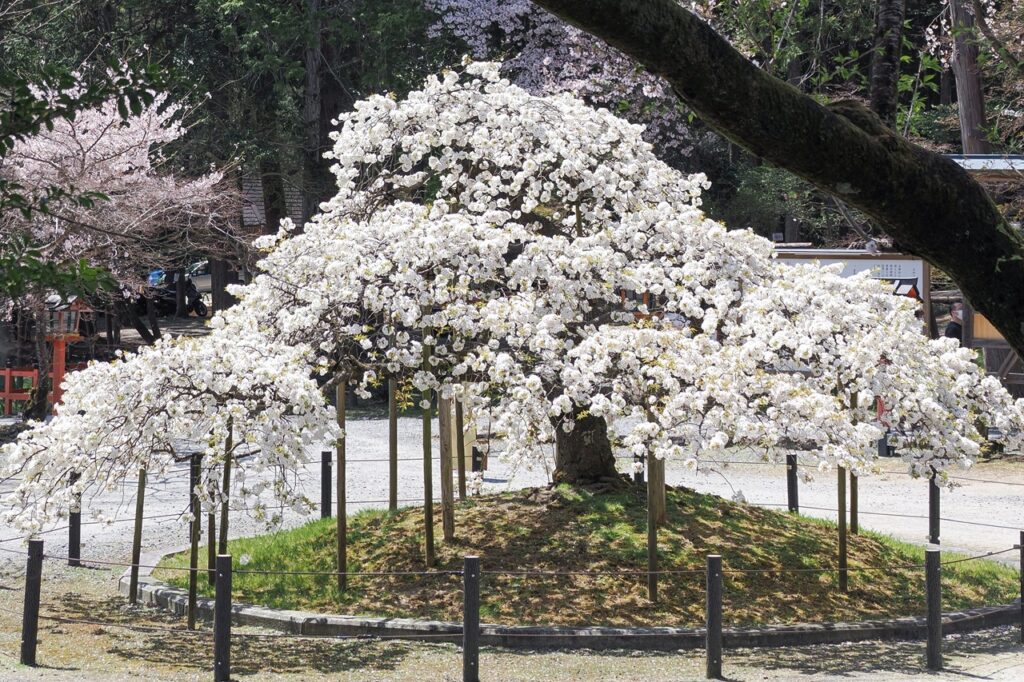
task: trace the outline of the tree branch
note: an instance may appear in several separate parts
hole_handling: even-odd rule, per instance
[[[754,66],[702,20],[672,0],[532,0],[537,4],[637,59],[652,72],[665,78],[680,98],[706,123],[746,150],[792,172],[875,219],[899,244],[952,276],[970,302],[995,325],[1019,354],[1024,351],[1024,237],[1010,226],[982,187],[953,161],[912,144],[886,128],[874,114],[855,102],[837,102],[827,107]]]

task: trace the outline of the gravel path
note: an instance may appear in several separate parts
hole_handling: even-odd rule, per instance
[[[40,659],[52,667],[30,671],[16,666],[24,559],[22,544],[8,541],[0,555],[0,680],[173,680],[208,679],[208,643],[166,633],[134,633],[111,627],[48,622],[43,628]],[[393,643],[278,642],[255,637],[236,655],[246,678],[264,680],[458,680],[459,652],[454,646]],[[921,673],[923,652],[922,643],[865,643],[853,645],[730,652],[725,672],[733,680],[771,680],[908,679]],[[1024,464],[1003,463],[981,465],[959,475],[968,478],[955,491],[942,493],[944,517],[1007,527],[999,528],[943,522],[942,547],[972,553],[1001,550],[1017,542],[1024,497]],[[521,652],[486,651],[482,665],[486,680],[690,680],[704,677],[701,654],[567,653],[525,654]],[[860,479],[861,525],[919,545],[925,542],[927,519],[876,515],[867,512],[924,516],[927,511],[927,483],[901,473],[899,461],[885,462],[886,474]],[[105,624],[126,616],[123,601],[114,596],[117,571],[71,568],[47,561],[44,583],[44,613],[65,612],[78,619],[98,615]],[[1024,680],[1024,656],[1015,631],[1000,629],[947,640],[952,673],[931,679],[961,679],[966,676],[997,680]],[[727,466],[722,475],[695,473],[670,462],[667,482],[730,497],[739,489],[751,503],[786,504],[785,473],[782,467],[752,462]],[[356,417],[348,422],[349,500],[383,501],[387,499],[387,462],[355,462],[387,457],[386,420]],[[84,519],[95,508],[128,521],[84,526],[82,556],[123,562],[129,558],[134,485],[123,492],[86,501]],[[422,495],[420,420],[411,418],[399,420],[400,457],[400,498],[417,505]],[[185,510],[188,491],[184,465],[163,481],[152,481],[147,496],[147,516],[174,515]],[[834,473],[816,474],[814,483],[801,484],[800,499],[804,513],[831,519],[836,507]],[[549,475],[544,470],[514,471],[492,455],[485,481],[486,491],[547,484]],[[186,544],[186,530],[176,518],[148,520],[143,540],[147,550]],[[319,500],[319,461],[299,474],[310,499]],[[240,514],[232,517],[232,536],[263,533],[263,525]],[[180,621],[159,613],[130,614],[132,623],[153,621],[163,627],[180,627]],[[45,534],[47,554],[66,554],[66,530]],[[285,526],[301,524],[308,518],[288,511]],[[351,508],[387,506],[380,502],[357,502]],[[0,540],[17,534],[0,525]],[[1015,552],[998,558],[1015,565]],[[141,651],[153,662],[139,661]],[[435,486],[440,474],[435,460]]]

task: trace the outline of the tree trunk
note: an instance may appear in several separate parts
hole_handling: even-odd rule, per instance
[[[118,319],[126,318],[133,328],[137,331],[144,342],[149,345],[153,344],[156,339],[150,331],[145,325],[139,315],[134,304],[126,304],[122,302],[117,304]],[[119,331],[115,328],[115,343],[120,346],[120,336]],[[147,301],[147,311],[151,304]]]
[[[978,50],[974,29],[974,17],[967,8],[965,0],[950,0],[950,9],[954,39],[954,49],[951,64],[955,79],[963,154],[985,154],[991,151],[985,130],[984,98],[978,64]]]
[[[556,432],[556,468],[554,474],[555,481],[573,484],[587,484],[609,479],[618,481],[620,478],[615,468],[615,462],[607,432],[607,424],[602,417],[587,416],[577,420],[574,429],[567,433],[558,425]]]
[[[320,86],[321,56],[321,33],[320,0],[305,0],[309,27],[308,42],[304,50],[305,83],[304,87],[302,173],[303,223],[307,222],[317,213],[320,200],[319,169],[322,163],[320,148],[321,135],[320,130],[321,101]]]
[[[175,271],[174,275],[175,279],[175,317],[180,318],[188,317],[188,313],[186,292],[185,269],[180,269]]]
[[[226,260],[210,260],[212,307],[214,311],[222,311],[235,304],[236,300],[227,290],[227,285],[239,282],[238,272],[230,267]]]
[[[46,319],[47,313],[44,309],[41,313],[33,314],[33,328],[35,358],[38,371],[38,379],[33,385],[29,400],[24,413],[25,419],[40,420],[45,419],[49,411],[48,397],[50,380],[49,375],[51,368],[51,345],[46,342]]]
[[[152,330],[152,336],[155,340],[161,338],[161,334],[158,321],[156,306],[152,298],[146,298],[146,307],[147,319]]]
[[[950,106],[953,102],[954,77],[950,69],[944,69],[940,77],[940,82],[939,101],[940,105]]]
[[[280,161],[274,156],[263,156],[259,163],[260,177],[263,200],[263,208],[265,219],[263,234],[276,234],[279,228],[281,220],[288,215],[283,176]]]
[[[640,61],[650,71],[665,78],[679,96],[708,125],[754,154],[790,171],[877,220],[886,232],[909,250],[950,275],[972,305],[997,327],[1013,348],[1024,355],[1024,241],[1020,232],[1011,227],[982,187],[952,160],[913,144],[888,130],[874,114],[856,102],[838,102],[826,107],[750,63],[697,16],[672,0],[533,0],[573,24],[601,38]]]
[[[898,102],[898,84],[899,80],[903,22],[905,13],[905,0],[878,0],[875,21],[874,51],[872,56],[870,90],[870,99],[871,109],[890,127],[894,126]]]

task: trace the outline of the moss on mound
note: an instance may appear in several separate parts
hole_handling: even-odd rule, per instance
[[[479,554],[483,566],[482,615],[485,622],[515,624],[694,625],[703,620],[704,574],[659,575],[660,601],[654,605],[646,599],[646,576],[536,575],[485,574],[489,571],[642,571],[646,566],[646,500],[639,491],[594,495],[564,486],[552,490],[533,489],[473,498],[456,506],[456,542],[444,544],[437,528],[437,569],[460,570],[464,554]],[[832,621],[922,614],[924,610],[923,550],[871,532],[849,537],[850,567],[890,567],[883,570],[850,571],[850,592],[839,593],[835,572],[775,572],[784,569],[832,568],[836,565],[837,535],[834,524],[731,502],[682,488],[668,491],[668,523],[659,530],[660,569],[702,569],[707,553],[721,553],[726,569],[758,569],[749,573],[726,573],[724,610],[726,624]],[[238,574],[234,579],[234,600],[278,607],[364,615],[461,620],[461,576],[350,576],[348,590],[339,596],[333,576]],[[405,508],[396,512],[364,511],[349,519],[349,571],[422,571],[422,508]],[[237,569],[264,571],[334,571],[336,526],[332,518],[291,530],[230,542]],[[1020,587],[1015,570],[987,561],[970,561],[943,567],[943,597],[946,610],[1011,601]],[[158,570],[156,575],[181,587],[187,584],[186,573]],[[164,567],[188,567],[187,554],[165,558]],[[244,554],[249,559],[244,568],[238,564]],[[201,580],[205,595],[213,591]]]

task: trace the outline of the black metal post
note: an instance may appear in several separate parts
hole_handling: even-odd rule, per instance
[[[478,556],[465,556],[463,574],[464,582],[464,611],[463,634],[463,682],[479,682],[479,621],[480,599],[480,561]]]
[[[329,450],[321,451],[321,490],[320,513],[321,518],[330,518],[332,514],[332,484],[333,480],[332,469],[332,456]]]
[[[24,665],[36,666],[36,653],[38,634],[38,623],[40,600],[42,566],[43,558],[43,541],[37,539],[29,541],[24,599],[20,663]]]
[[[787,491],[788,511],[792,513],[799,513],[798,472],[798,459],[796,454],[786,454],[787,484]]]
[[[926,563],[927,627],[927,668],[934,671],[942,669],[942,656],[941,652],[942,630],[941,581],[941,552],[936,548],[928,548],[926,552]]]
[[[936,476],[934,472],[929,479],[929,543],[936,545],[940,544],[940,489],[937,483]]]
[[[230,554],[219,554],[216,560],[215,610],[214,617],[214,682],[227,682],[230,678],[230,650],[232,603],[232,559]]]
[[[722,679],[722,560],[720,555],[708,555],[706,561],[706,678],[711,679]]]
[[[838,562],[839,570],[838,576],[839,580],[839,587],[842,592],[848,592],[848,580],[847,531],[846,500],[846,469],[837,466],[838,478],[838,518],[839,552]]]
[[[68,566],[75,567],[81,566],[80,557],[81,533],[81,494],[75,494],[72,508],[69,514],[68,537]],[[69,486],[73,486],[80,478],[80,474],[76,472],[70,474],[69,479]]]

